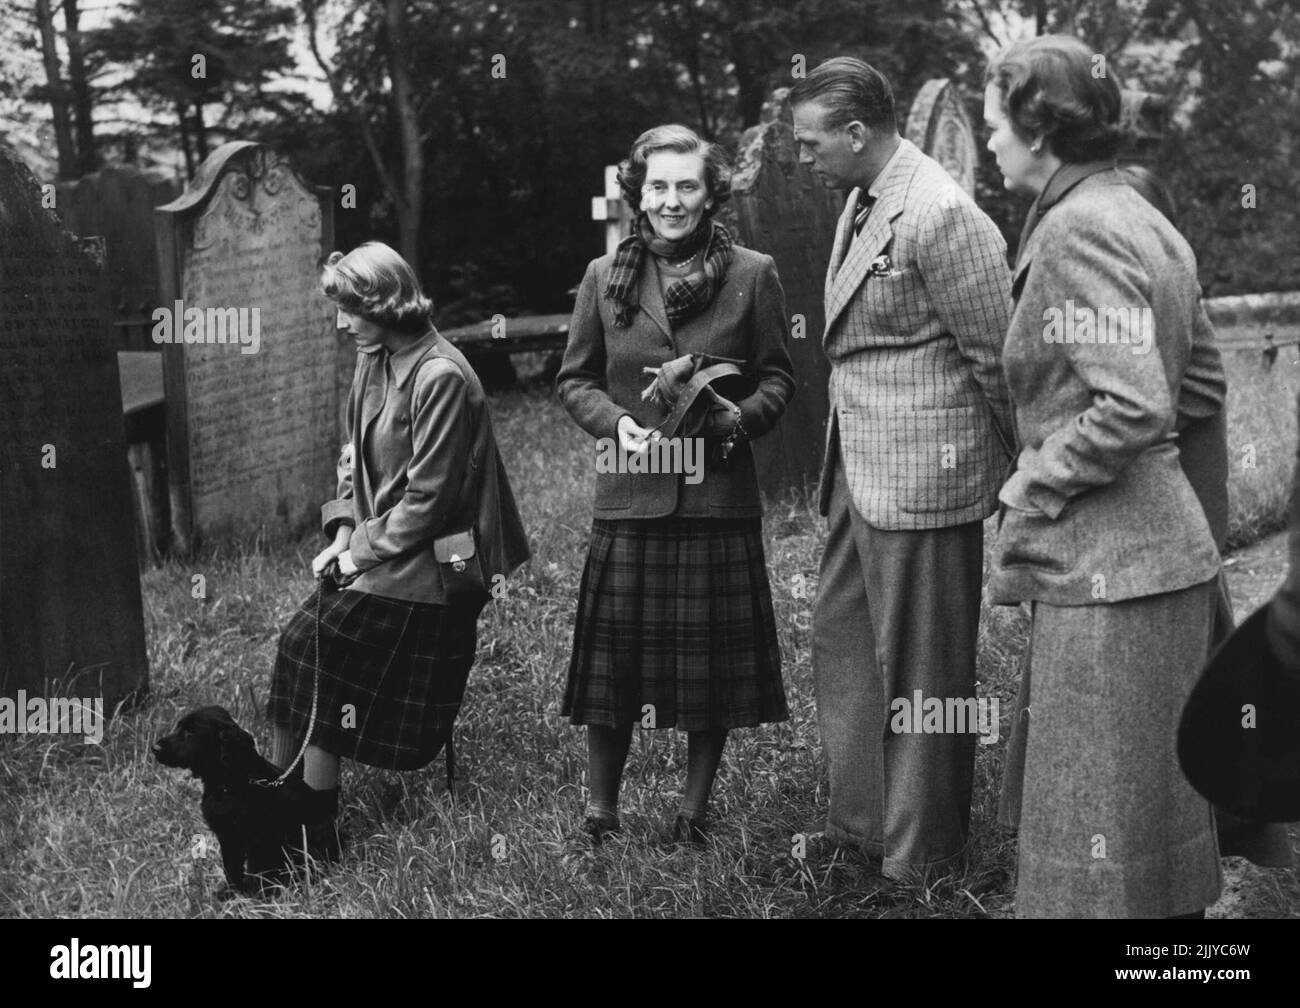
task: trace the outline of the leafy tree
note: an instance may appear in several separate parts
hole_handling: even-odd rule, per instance
[[[135,0],[135,5],[102,29],[85,33],[87,45],[120,70],[120,78],[103,89],[106,97],[132,97],[157,114],[174,116],[174,124],[150,123],[151,133],[175,130],[191,177],[212,146],[210,132],[234,136],[259,120],[290,117],[301,112],[306,100],[301,94],[278,87],[295,66],[290,50],[291,32],[296,20],[293,8],[277,0]]]

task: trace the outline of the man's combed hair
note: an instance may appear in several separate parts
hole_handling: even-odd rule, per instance
[[[414,271],[401,255],[386,244],[371,241],[364,243],[346,255],[336,251],[330,254],[321,273],[321,291],[347,312],[357,315],[383,327],[404,332],[422,332],[431,324],[433,304],[423,293]]]
[[[897,131],[896,108],[891,86],[884,75],[864,61],[851,57],[838,57],[823,61],[790,89],[788,100],[791,107],[815,101],[826,109],[822,127],[828,130],[841,129],[856,119],[872,130]]]
[[[1011,45],[991,63],[985,79],[1000,91],[1008,120],[1016,134],[1027,143],[1042,135],[1050,151],[1063,161],[1073,163],[1114,159],[1120,145],[1120,88],[1104,63],[1082,40],[1070,35],[1045,35]]]
[[[688,127],[680,124],[669,124],[652,128],[641,134],[632,145],[629,155],[619,164],[618,181],[624,198],[634,211],[638,211],[642,201],[641,189],[645,183],[648,157],[654,153],[664,151],[701,156],[704,164],[706,189],[714,205],[704,211],[706,217],[711,217],[730,196],[731,166],[724,149],[719,145],[705,140]]]

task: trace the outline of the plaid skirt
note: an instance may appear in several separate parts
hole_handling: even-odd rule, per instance
[[[354,590],[328,591],[320,601],[320,665],[317,715],[311,741],[325,751],[379,768],[398,770],[418,769],[433,761],[450,737],[475,655],[478,607],[470,609],[397,600]],[[274,724],[290,726],[299,746],[308,724],[312,704],[318,588],[291,619],[280,636],[266,715]]]
[[[647,520],[594,520],[590,547],[580,587],[572,654],[562,711],[575,724],[716,730],[787,720],[789,716],[781,675],[781,661],[759,519],[716,519],[671,517]]]

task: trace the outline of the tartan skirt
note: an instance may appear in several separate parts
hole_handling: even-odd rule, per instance
[[[789,716],[781,675],[781,661],[759,519],[723,519],[670,517],[645,520],[594,520],[589,552],[581,581],[572,652],[562,712],[574,723],[622,727],[630,724],[690,731],[728,729],[786,720]]]
[[[328,752],[382,769],[415,770],[431,762],[449,739],[476,652],[478,608],[425,604],[383,597],[356,590],[327,591],[320,600],[318,712],[311,742]],[[318,588],[292,617],[280,636],[266,715],[274,724],[291,727],[298,746],[309,723],[313,690]]]

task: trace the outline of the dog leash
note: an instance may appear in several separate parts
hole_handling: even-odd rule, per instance
[[[316,604],[316,615],[314,627],[314,654],[312,700],[308,726],[302,745],[294,759],[279,777],[273,781],[255,780],[251,783],[270,789],[282,786],[303,759],[310,742],[317,715],[319,691],[320,659],[320,632],[323,598],[326,578],[332,577],[332,569],[338,561],[334,561],[320,574]]]

